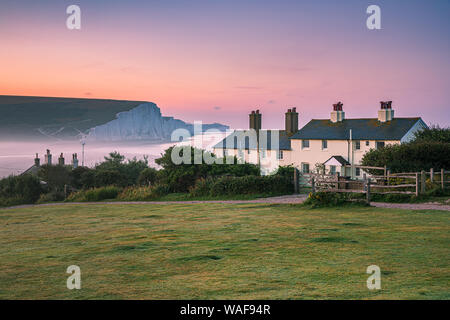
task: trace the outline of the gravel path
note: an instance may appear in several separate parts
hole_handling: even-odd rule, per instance
[[[24,205],[5,208],[0,208],[0,209],[7,209],[26,208],[38,206],[48,206],[71,205],[75,204],[82,205],[105,204],[117,205],[140,204],[148,205],[157,204],[190,204],[213,203],[238,204],[253,203],[282,204],[301,204],[308,196],[304,194],[299,195],[289,195],[276,197],[262,198],[251,200],[206,200],[184,201],[152,201],[146,202],[142,201],[130,202],[121,202],[117,201],[113,202],[80,202],[58,203],[54,203],[35,205]],[[372,202],[371,205],[375,207],[386,208],[394,208],[412,210],[437,210],[450,211],[450,205],[444,205],[433,203],[406,204],[402,203],[388,203]]]
[[[375,202],[371,202],[371,206],[383,208],[395,208],[413,210],[437,210],[450,211],[450,205],[445,205],[429,203],[420,203],[416,204],[402,203],[387,203]]]

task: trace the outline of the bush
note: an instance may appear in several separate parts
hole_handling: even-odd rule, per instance
[[[102,187],[79,191],[71,194],[66,200],[72,202],[76,201],[81,202],[93,202],[105,200],[110,199],[115,199],[122,190],[121,188],[114,186],[109,186],[105,187]]]
[[[61,201],[65,200],[65,196],[63,192],[60,192],[55,191],[51,192],[42,194],[41,195],[37,202],[39,204],[46,203],[50,202]]]
[[[118,200],[127,201],[145,201],[154,200],[164,195],[168,194],[168,186],[164,185],[156,185],[152,187],[137,186],[125,188],[117,197]]]
[[[149,167],[149,168],[144,169],[140,174],[137,181],[138,185],[146,186],[150,186],[155,184],[158,178],[158,170]]]
[[[372,150],[366,153],[362,159],[362,165],[367,166],[375,166],[382,167],[387,164],[392,173],[405,172],[418,172],[422,170],[428,171],[431,167],[437,170],[450,168],[450,143],[436,142],[425,142],[419,141],[397,145],[391,145],[376,150]],[[369,173],[376,174],[376,171],[368,170]]]
[[[253,176],[235,177],[227,176],[216,179],[210,178],[197,180],[195,186],[190,189],[190,194],[193,196],[214,196],[229,195],[252,194],[289,194],[293,192],[293,185],[287,178],[274,175],[272,176]]]
[[[338,206],[350,203],[350,196],[346,194],[342,193],[326,192],[318,192],[316,193],[310,193],[308,197],[304,202],[304,205],[312,206],[313,208],[318,207],[329,207]]]
[[[0,198],[3,206],[15,205],[22,204],[30,204],[34,203],[39,199],[40,195],[43,191],[40,181],[37,177],[27,174],[26,175],[16,176],[10,176],[6,178],[0,180]]]
[[[145,201],[150,200],[154,198],[154,196],[152,193],[151,187],[147,187],[139,186],[137,187],[128,187],[123,190],[117,197],[118,200],[127,201]]]
[[[12,196],[14,197],[10,197],[6,198],[0,197],[0,207],[7,207],[25,204],[29,204],[23,197],[17,196]]]

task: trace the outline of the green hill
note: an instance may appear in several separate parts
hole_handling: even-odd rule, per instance
[[[37,97],[23,96],[0,96],[0,139],[4,140],[14,138],[38,138],[53,137],[73,139],[81,132],[85,133],[88,129],[105,123],[114,119],[117,113],[130,110],[145,101],[133,101],[117,100],[70,98]]]

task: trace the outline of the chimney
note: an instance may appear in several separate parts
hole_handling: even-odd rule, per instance
[[[77,153],[76,153],[72,155],[72,161],[73,169],[75,169],[79,166],[78,165]]]
[[[40,159],[38,155],[38,153],[36,153],[36,156],[34,160],[34,164],[36,167],[40,167]]]
[[[345,119],[345,113],[343,110],[343,106],[342,102],[337,102],[339,103],[333,104],[333,110],[331,113],[330,119],[332,123],[341,122]]]
[[[48,148],[46,151],[45,160],[45,164],[50,165],[52,165],[52,154],[51,156],[50,151]]]
[[[59,158],[58,159],[58,163],[60,166],[64,166],[65,162],[65,160],[63,156],[63,153],[61,153]]]
[[[285,114],[285,130],[288,135],[290,135],[295,134],[298,130],[298,112],[297,114],[296,109],[295,107],[291,109],[290,110],[289,108]]]
[[[378,112],[378,120],[383,123],[393,120],[394,116],[394,110],[392,110],[392,101],[381,101],[380,103],[381,107],[379,111]]]
[[[257,111],[252,111],[249,115],[249,125],[250,129],[254,129],[254,130],[258,131],[261,129],[262,119],[262,114],[260,114],[259,110],[255,110]]]

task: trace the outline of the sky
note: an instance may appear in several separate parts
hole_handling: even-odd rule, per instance
[[[421,117],[429,124],[450,125],[450,0],[421,1],[411,0],[380,1],[348,0],[344,1],[230,0],[163,0],[157,1],[71,0],[33,1],[1,0],[0,5],[0,94],[42,96],[98,98],[151,101],[156,103],[165,115],[174,116],[186,121],[220,122],[235,128],[247,128],[249,111],[259,109],[262,113],[263,128],[283,128],[286,108],[297,107],[301,126],[311,119],[328,118],[334,102],[343,101],[347,118],[376,117],[382,100],[392,100],[396,117]],[[66,8],[73,3],[81,7],[81,30],[69,30],[66,26]],[[381,8],[381,30],[369,30],[366,25],[368,6],[374,4]]]

